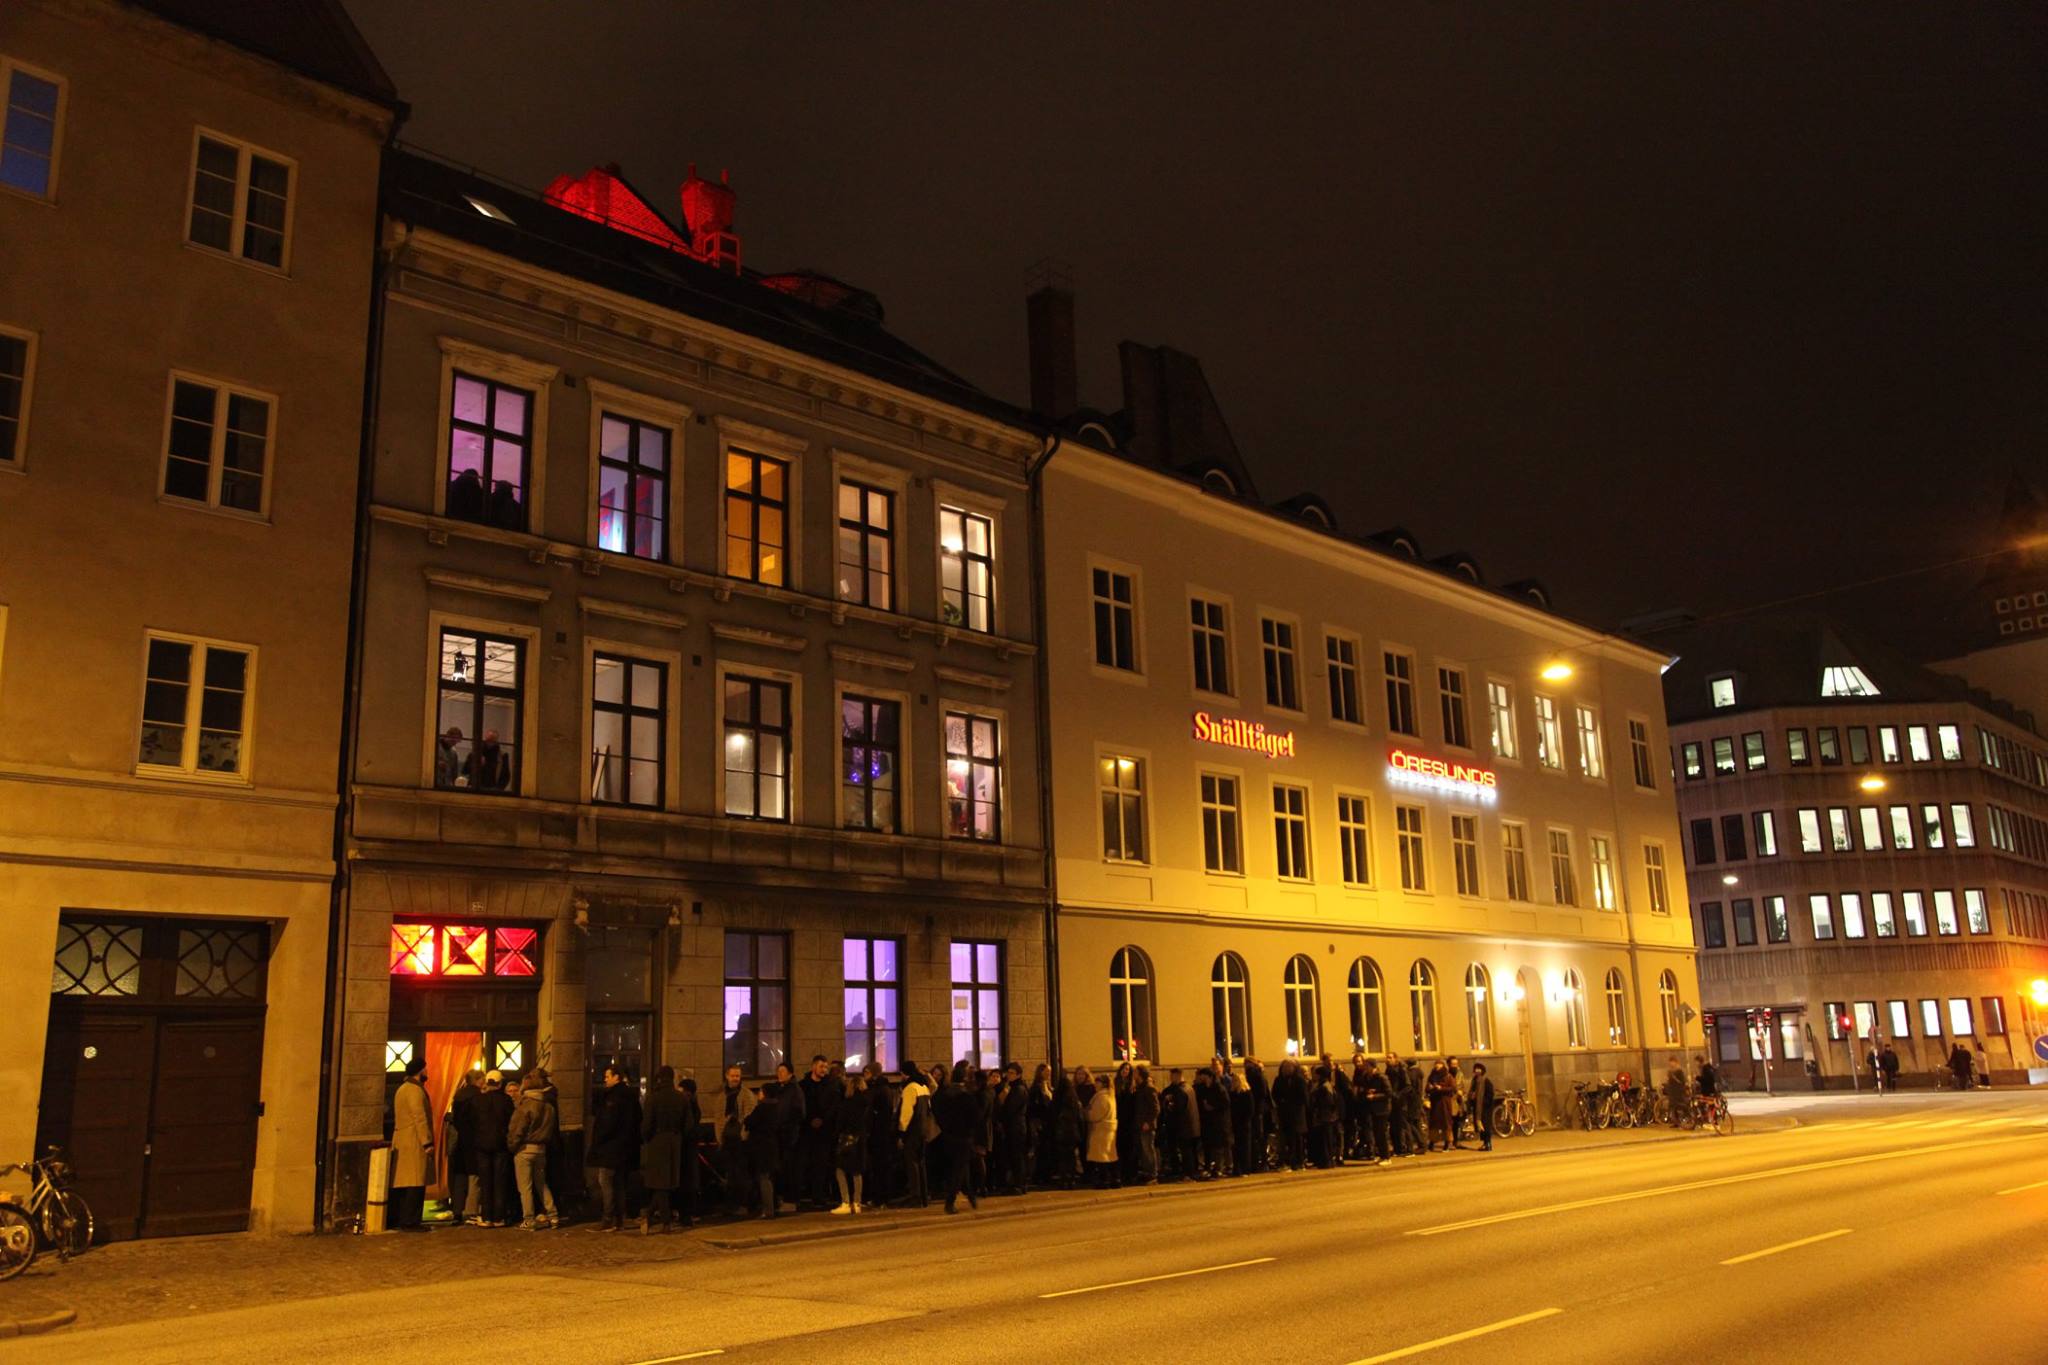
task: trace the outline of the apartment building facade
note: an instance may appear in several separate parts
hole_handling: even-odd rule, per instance
[[[1731,623],[1659,641],[1681,656],[1666,678],[1680,809],[1700,948],[1700,975],[1717,1055],[1734,1083],[1773,1087],[1863,1083],[1871,1048],[1892,1045],[1910,1083],[1931,1084],[1958,1043],[1981,1057],[1998,1080],[2026,1079],[2048,1011],[2048,745],[2017,710],[1823,619],[1798,617]]]
[[[336,5],[296,1],[266,8],[23,0],[0,9],[0,275],[0,870],[0,992],[12,1016],[0,1037],[0,1152],[18,1158],[49,1142],[66,1146],[104,1237],[312,1226],[349,583],[380,151],[399,113],[394,91]]]
[[[713,1093],[726,1064],[763,1078],[782,1063],[1045,1057],[1045,879],[1027,475],[1042,443],[1014,417],[889,334],[874,299],[826,276],[742,271],[728,188],[686,181],[678,226],[612,172],[592,171],[531,195],[419,157],[395,155],[387,183],[375,425],[348,805],[347,954],[338,982],[335,1216],[352,1212],[397,1072],[423,1056],[439,1105],[464,1069],[551,1069],[573,1160],[592,1070],[672,1064]]]
[[[1125,343],[1126,408],[1113,415],[1078,413],[1043,471],[1049,780],[1054,811],[1059,1043],[1067,1062],[1198,1066],[1226,1058],[1369,1054],[1484,1059],[1502,1087],[1527,1088],[1553,1111],[1578,1079],[1646,1072],[1701,1039],[1677,820],[1664,766],[1659,653],[1558,617],[1535,585],[1488,589],[1467,555],[1426,563],[1404,531],[1353,538],[1313,495],[1271,506],[1259,499],[1191,357]]]

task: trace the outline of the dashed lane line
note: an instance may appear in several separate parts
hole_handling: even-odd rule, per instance
[[[1779,1244],[1756,1251],[1722,1260],[1720,1264],[1727,1268],[1850,1234],[1852,1229],[1843,1228]]]
[[[1564,1310],[1555,1306],[1513,1317],[1355,1361],[1350,1365],[1382,1365],[1386,1362],[1402,1359],[1561,1314]]]
[[[1054,1299],[1162,1281],[1201,1275],[1274,1262],[1277,1258],[1268,1256],[1220,1265],[1167,1273],[1098,1285],[1044,1293],[1039,1295],[1039,1299]]]
[[[2000,1196],[2016,1194],[2037,1189],[2048,1188],[2048,1180],[2044,1180],[1997,1191],[1996,1194]]]

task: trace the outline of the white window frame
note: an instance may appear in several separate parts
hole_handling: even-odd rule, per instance
[[[137,757],[130,768],[136,775],[228,785],[251,786],[254,762],[259,668],[259,648],[251,644],[166,630],[144,630],[135,709]],[[148,680],[148,654],[152,641],[182,644],[191,648],[181,762],[176,765],[146,764],[139,760],[139,745]],[[199,740],[201,707],[204,699],[204,652],[216,648],[242,653],[246,657],[240,750],[237,768],[231,772],[202,770],[197,767],[196,752]]]
[[[1618,875],[1614,854],[1614,836],[1606,833],[1588,833],[1590,879],[1594,910],[1618,911]]]
[[[1649,914],[1668,916],[1671,912],[1666,849],[1662,840],[1645,840],[1642,845],[1646,893],[1647,897],[1645,904]]]
[[[548,423],[548,393],[560,367],[484,347],[464,339],[443,334],[436,339],[442,356],[440,382],[433,514],[445,518],[449,478],[454,376],[457,370],[485,379],[531,391],[528,483],[524,493],[527,529],[524,533],[499,530],[495,534],[542,538]]]
[[[1268,780],[1268,808],[1271,832],[1274,840],[1274,875],[1276,880],[1289,884],[1309,884],[1315,880],[1315,863],[1313,824],[1313,793],[1308,782],[1275,777]],[[1279,795],[1283,790],[1297,794],[1302,802],[1298,817],[1302,838],[1302,866],[1289,873],[1279,872],[1281,848],[1279,825],[1283,817],[1279,804]],[[1291,823],[1298,818],[1292,811],[1283,816]]]
[[[187,192],[183,201],[180,234],[185,247],[216,257],[223,257],[271,274],[291,275],[295,238],[295,221],[301,180],[299,162],[295,158],[210,127],[195,126],[190,148]],[[199,152],[202,138],[234,148],[237,159],[233,216],[230,225],[230,246],[224,251],[192,239],[191,219],[196,197]],[[279,263],[273,265],[250,258],[243,251],[251,177],[251,154],[284,165],[289,175]]]
[[[1261,699],[1265,709],[1288,716],[1305,718],[1307,714],[1307,690],[1309,675],[1304,666],[1302,645],[1303,633],[1301,619],[1298,614],[1261,605],[1257,610],[1260,626],[1260,661]],[[1274,701],[1267,695],[1265,683],[1265,659],[1269,647],[1265,641],[1265,626],[1268,621],[1287,628],[1293,644],[1285,651],[1291,657],[1294,682],[1294,705],[1290,707]]]
[[[157,500],[165,506],[217,514],[247,521],[270,522],[281,399],[275,394],[242,383],[194,371],[174,369],[169,372],[165,390],[163,423],[156,488]],[[180,382],[212,389],[215,396],[209,452],[207,496],[203,501],[176,496],[167,491],[172,423],[176,389]],[[228,402],[233,395],[263,402],[268,410],[264,437],[264,462],[260,477],[261,503],[255,512],[221,504],[220,491],[223,478]]]
[[[1331,723],[1349,731],[1362,734],[1369,732],[1370,704],[1364,684],[1364,641],[1357,633],[1325,624],[1322,631],[1324,645],[1321,673],[1326,700],[1329,691],[1330,673],[1333,667],[1330,657],[1330,642],[1337,641],[1350,647],[1353,699],[1358,714],[1355,720],[1340,719],[1332,709],[1329,719]]]
[[[836,446],[829,451],[832,468],[832,495],[830,509],[831,572],[828,587],[832,600],[856,611],[863,610],[892,615],[910,615],[908,608],[916,586],[908,568],[913,557],[905,554],[909,525],[907,513],[913,478],[911,471]],[[892,499],[890,535],[890,608],[876,607],[839,596],[838,534],[840,523],[839,496],[841,487],[850,481],[889,493]]]
[[[803,823],[802,800],[803,791],[802,768],[805,746],[804,678],[800,672],[719,655],[714,661],[712,698],[704,742],[711,756],[705,779],[710,793],[708,810],[715,819],[748,826],[793,827]],[[725,744],[724,689],[728,676],[782,683],[788,686],[789,733],[788,812],[785,820],[727,813],[725,805]],[[836,760],[838,727],[836,713],[833,719],[834,754]],[[678,730],[687,729],[686,723],[679,720]],[[837,789],[832,793],[836,808]]]
[[[937,807],[936,836],[958,845],[988,848],[1005,848],[1011,844],[1015,827],[1013,760],[1012,745],[1015,741],[1009,710],[942,692],[935,697],[930,724],[938,762],[935,780]],[[998,754],[998,820],[995,840],[990,841],[950,835],[947,826],[945,783],[946,743],[945,720],[952,712],[992,720],[997,726]],[[1133,757],[1144,752],[1132,750]]]
[[[1096,833],[1099,859],[1111,867],[1138,868],[1151,866],[1155,859],[1152,838],[1152,795],[1153,765],[1150,751],[1126,746],[1098,743],[1094,748],[1095,768]],[[1101,800],[1106,793],[1123,789],[1103,786],[1100,766],[1104,760],[1120,760],[1127,760],[1136,765],[1137,785],[1132,793],[1137,797],[1138,815],[1138,834],[1141,856],[1136,858],[1114,856],[1102,845]],[[999,743],[1003,736],[999,727]]]
[[[1451,695],[1444,685],[1446,673],[1456,676],[1462,690],[1456,694],[1463,721],[1465,737],[1462,743],[1454,742],[1446,729],[1442,739],[1446,747],[1469,753],[1477,753],[1478,747],[1476,742],[1471,670],[1461,662],[1439,658],[1433,661],[1439,725],[1444,726],[1446,705]]]
[[[1557,826],[1546,826],[1546,862],[1552,877],[1553,903],[1561,908],[1580,908],[1581,890],[1577,873],[1575,848],[1570,828]],[[1570,892],[1569,899],[1559,894],[1560,856],[1562,857],[1562,873],[1565,883],[1563,890]],[[1561,855],[1557,844],[1561,837],[1563,846]]]
[[[1576,701],[1573,708],[1578,744],[1580,773],[1586,780],[1604,783],[1607,779],[1604,739],[1598,708]]]
[[[835,828],[857,835],[906,836],[916,832],[917,794],[913,753],[916,732],[914,696],[909,692],[839,677],[834,679],[831,723],[835,756],[833,802]],[[878,831],[846,824],[840,796],[844,758],[843,701],[850,694],[899,705],[897,763],[897,821],[895,831]],[[722,726],[722,686],[720,690],[720,722]]]
[[[1403,891],[1409,894],[1420,895],[1431,894],[1431,881],[1427,848],[1427,808],[1419,805],[1396,804],[1395,809],[1394,831],[1396,835],[1396,868],[1404,872],[1408,861],[1401,857],[1404,841],[1412,836],[1416,853],[1414,861],[1417,885],[1410,885],[1405,874],[1401,878]],[[1419,829],[1411,835],[1401,829],[1401,813],[1412,810],[1418,818]]]
[[[592,376],[583,380],[589,406],[586,544],[608,561],[623,564],[681,564],[680,535],[683,512],[682,468],[685,432],[694,409],[685,404],[635,391]],[[625,552],[603,550],[599,548],[602,422],[607,415],[666,429],[670,440],[666,473],[662,555],[651,559]]]
[[[1342,879],[1345,853],[1350,846],[1352,829],[1361,831],[1365,866],[1363,880],[1346,880],[1342,883],[1347,889],[1366,890],[1376,886],[1377,857],[1373,844],[1373,832],[1376,822],[1371,795],[1359,789],[1337,788],[1334,793],[1333,811],[1335,815],[1338,841],[1338,873]],[[1356,800],[1365,814],[1362,825],[1343,819],[1342,802]]]
[[[1387,695],[1387,686],[1390,676],[1386,664],[1386,655],[1404,656],[1408,664],[1407,688],[1413,729],[1403,731],[1395,728],[1392,707],[1387,708],[1386,734],[1416,740],[1421,739],[1420,687],[1417,653],[1412,647],[1382,640],[1379,646],[1382,656],[1380,700],[1384,705]]]
[[[1083,585],[1086,589],[1087,657],[1093,675],[1100,678],[1116,679],[1132,685],[1149,685],[1147,652],[1145,638],[1144,577],[1137,566],[1091,552],[1085,559]],[[1096,599],[1093,586],[1094,575],[1098,570],[1129,578],[1131,585],[1131,603],[1132,666],[1128,669],[1102,663],[1097,656],[1094,614]]]
[[[1652,729],[1649,719],[1645,716],[1631,713],[1625,717],[1630,746],[1631,782],[1637,791],[1656,791]],[[1650,780],[1647,785],[1638,779],[1637,760],[1639,748],[1641,752],[1641,774],[1648,776]],[[1640,726],[1640,740],[1636,732]]]
[[[1482,863],[1479,853],[1481,825],[1477,812],[1453,810],[1450,814],[1450,853],[1453,870],[1453,892],[1466,899],[1483,899],[1485,882]],[[1469,822],[1470,839],[1461,841],[1458,834],[1460,820]],[[1471,884],[1469,888],[1457,885],[1467,869],[1468,860]]]
[[[719,413],[713,417],[719,436],[713,488],[717,499],[715,573],[725,581],[759,591],[801,593],[803,589],[804,492],[806,465],[813,443],[807,438]],[[727,469],[729,456],[736,451],[769,457],[785,463],[784,568],[782,583],[766,583],[757,578],[733,576],[727,573],[728,535]],[[836,482],[833,523],[836,540]]]
[[[663,745],[663,788],[659,807],[604,804],[604,811],[677,811],[682,794],[680,782],[680,716],[683,658],[678,651],[648,646],[614,637],[585,634],[582,653],[580,778],[579,800],[589,802],[590,764],[594,739],[595,703],[593,688],[595,655],[602,653],[665,666]],[[522,754],[522,770],[527,763]],[[438,679],[438,653],[435,672]]]
[[[931,560],[934,616],[941,624],[971,637],[1003,636],[1008,596],[1002,558],[1004,547],[1004,520],[1008,504],[1004,498],[935,478],[931,480],[933,543]],[[977,630],[962,622],[955,624],[945,622],[943,596],[945,549],[938,532],[946,508],[987,520],[989,527],[990,618],[988,631]],[[899,611],[905,599],[899,596]],[[720,564],[724,556],[721,541]]]
[[[1529,867],[1528,828],[1526,822],[1518,820],[1502,820],[1501,827],[1504,887],[1503,898],[1514,903],[1529,903],[1533,901]]]
[[[14,450],[0,454],[0,472],[26,473],[28,466],[28,454],[38,356],[39,335],[32,330],[0,322],[0,334],[21,341],[25,344],[24,368],[20,408],[17,424]]]
[[[1186,588],[1190,611],[1188,616],[1190,677],[1192,695],[1198,699],[1215,699],[1236,700],[1241,688],[1234,648],[1236,637],[1234,599],[1229,595],[1191,584]],[[1223,689],[1205,688],[1193,676],[1193,647],[1196,630],[1192,618],[1192,605],[1197,602],[1219,608],[1222,613],[1223,624],[1221,630],[1227,686]],[[1092,613],[1093,597],[1091,580],[1090,647],[1092,657]],[[1205,626],[1203,635],[1214,633]]]
[[[4,114],[11,97],[12,74],[17,70],[55,85],[57,89],[57,104],[53,132],[48,185],[44,194],[38,196],[11,186],[0,185],[0,191],[33,202],[55,205],[58,200],[64,139],[68,110],[68,79],[58,73],[0,54],[0,133],[4,133]],[[196,165],[196,143],[193,157]]]
[[[1489,736],[1494,757],[1505,763],[1520,764],[1522,760],[1514,685],[1511,680],[1489,674],[1486,680],[1488,707]],[[1497,737],[1504,732],[1508,743],[1503,747]],[[1496,697],[1496,688],[1502,693],[1503,697]]]
[[[514,795],[533,798],[538,790],[540,722],[538,693],[540,674],[539,660],[541,631],[538,627],[478,616],[429,610],[424,643],[423,672],[424,707],[420,751],[420,788],[443,796],[462,789],[436,788],[441,638],[444,629],[481,633],[524,640],[520,688],[519,789]],[[475,800],[503,801],[503,795],[476,794]],[[580,760],[576,771],[584,771]]]
[[[1540,771],[1561,774],[1565,771],[1564,734],[1561,715],[1556,697],[1542,693],[1533,693],[1533,701],[1536,717],[1537,739],[1537,766]]]
[[[1201,842],[1204,875],[1242,880],[1246,875],[1244,792],[1245,794],[1245,770],[1219,765],[1204,765],[1197,769],[1196,780],[1197,812],[1203,823],[1197,835]],[[1206,823],[1210,809],[1231,812],[1235,831],[1233,847],[1236,869],[1210,868],[1207,862],[1207,844]],[[1202,795],[1202,781],[1204,777],[1228,780],[1233,784],[1235,799],[1234,804],[1210,803]]]
[[[1735,676],[1731,674],[1719,674],[1708,679],[1711,709],[1717,710],[1734,708],[1738,703],[1738,692]],[[1726,684],[1724,701],[1722,684]]]

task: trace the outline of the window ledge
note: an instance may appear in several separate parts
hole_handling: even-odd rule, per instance
[[[281,267],[268,265],[237,254],[194,242],[187,238],[182,241],[183,247],[187,250],[211,259],[226,261],[268,277],[290,282],[294,279],[288,265]]]
[[[135,778],[175,784],[190,784],[198,786],[248,788],[253,785],[246,773],[223,773],[207,771],[190,771],[174,768],[137,764],[133,771]]]
[[[272,526],[272,518],[266,513],[254,513],[227,507],[180,498],[174,495],[159,493],[157,500],[160,505],[184,511],[219,517],[248,524]]]

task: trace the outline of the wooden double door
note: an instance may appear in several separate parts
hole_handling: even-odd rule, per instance
[[[202,1009],[79,1001],[59,996],[52,1003],[41,1096],[38,1147],[54,1144],[65,1149],[80,1192],[91,1206],[105,1240],[245,1230],[249,1223],[260,1101],[264,1016],[261,1008]]]

